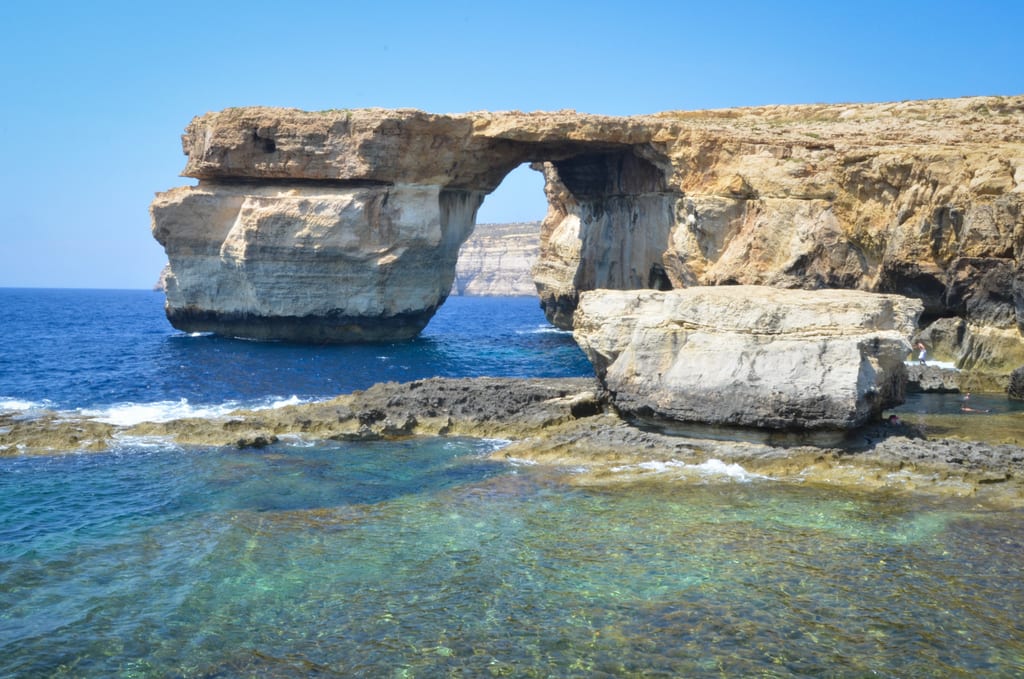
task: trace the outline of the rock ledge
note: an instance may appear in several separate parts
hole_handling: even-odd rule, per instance
[[[121,428],[55,414],[32,419],[0,415],[0,455],[53,454],[70,451],[104,451],[114,446],[117,436],[166,436],[182,445],[264,447],[295,437],[308,440],[402,438],[421,435],[457,435],[508,439],[510,444],[493,454],[495,458],[526,460],[567,471],[563,477],[567,483],[606,484],[658,478],[650,463],[699,465],[714,460],[742,465],[748,472],[783,482],[886,489],[971,497],[1000,506],[1024,506],[1024,446],[926,437],[916,427],[875,423],[849,433],[841,444],[829,446],[789,445],[668,435],[635,427],[597,397],[598,383],[589,379],[434,379],[401,384],[387,383],[324,402],[269,410],[236,412],[220,419],[191,419]]]

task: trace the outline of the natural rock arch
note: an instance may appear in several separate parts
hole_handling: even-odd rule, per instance
[[[168,253],[167,310],[171,322],[182,329],[304,341],[359,341],[412,337],[424,326],[451,288],[458,248],[471,231],[481,202],[510,170],[527,161],[544,171],[549,209],[541,229],[541,257],[534,274],[545,313],[559,326],[569,327],[580,291],[591,289],[740,284],[792,288],[847,288],[904,294],[922,300],[937,356],[1001,371],[1024,363],[1024,97],[984,97],[890,104],[770,107],[618,118],[564,112],[437,115],[411,110],[362,109],[315,112],[261,108],[229,109],[195,118],[183,137],[187,175],[200,183],[161,193],[152,204],[153,232]]]
[[[511,170],[526,162],[544,172],[550,208],[542,230],[542,250],[559,254],[554,258],[541,257],[536,274],[542,306],[555,324],[569,328],[579,289],[666,286],[661,257],[667,246],[679,193],[667,188],[671,163],[645,140],[630,143],[608,133],[597,139],[566,139],[564,133],[536,139],[494,139],[474,134],[459,119],[412,112],[371,111],[315,114],[239,108],[195,119],[182,139],[189,161],[184,174],[200,179],[199,187],[182,187],[159,195],[152,206],[154,234],[170,257],[167,314],[177,328],[236,336],[316,342],[409,339],[422,329],[450,291],[459,247],[474,229],[477,208]],[[576,261],[564,259],[566,241]]]

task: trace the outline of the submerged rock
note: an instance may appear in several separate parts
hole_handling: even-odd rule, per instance
[[[586,353],[615,406],[625,413],[677,421],[786,430],[849,429],[862,425],[903,400],[906,377],[905,359],[922,303],[904,297],[839,290],[802,291],[753,286],[725,286],[666,291],[592,291],[583,294],[574,319],[574,337]]]

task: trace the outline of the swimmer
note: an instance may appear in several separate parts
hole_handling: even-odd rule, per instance
[[[972,407],[968,404],[970,397],[970,392],[967,392],[962,400],[960,408],[961,412],[966,412],[987,413],[991,411],[987,409],[977,409]]]

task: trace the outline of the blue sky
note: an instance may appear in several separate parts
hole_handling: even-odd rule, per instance
[[[614,115],[783,103],[860,102],[1024,93],[1024,2],[815,2],[600,2],[374,2],[316,1],[26,2],[7,1],[0,8],[0,71],[2,154],[0,169],[0,286],[151,288],[166,258],[151,236],[147,208],[155,192],[194,181],[181,178],[180,133],[194,115],[231,106],[264,105],[302,108],[413,107],[443,114],[480,110],[573,110]],[[543,217],[544,204],[539,174],[525,169],[514,172],[481,208],[481,222],[522,221]]]

